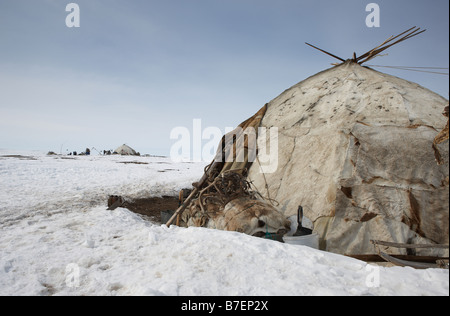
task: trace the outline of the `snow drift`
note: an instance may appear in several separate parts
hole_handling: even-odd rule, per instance
[[[237,233],[201,228],[167,227],[152,223],[123,208],[106,212],[107,195],[127,192],[131,197],[174,193],[199,178],[203,171],[204,164],[174,164],[167,159],[138,157],[132,158],[149,164],[123,164],[129,157],[78,157],[74,159],[33,155],[33,160],[0,157],[0,198],[3,202],[0,211],[0,295],[449,295],[449,270],[375,267],[354,259],[301,246],[290,245]]]

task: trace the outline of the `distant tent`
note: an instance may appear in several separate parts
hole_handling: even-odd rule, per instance
[[[125,155],[135,155],[133,156],[139,155],[134,149],[125,144],[124,144],[116,149],[115,148],[114,154]]]

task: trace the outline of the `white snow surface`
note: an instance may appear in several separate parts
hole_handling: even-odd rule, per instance
[[[174,163],[168,158],[145,157],[97,156],[75,157],[47,156],[33,152],[25,154],[30,158],[4,157],[18,152],[0,150],[0,295],[123,295],[254,296],[368,295],[449,295],[449,271],[439,269],[417,270],[410,268],[373,266],[358,260],[301,246],[285,244],[238,233],[199,228],[166,227],[151,222],[123,208],[108,212],[105,205],[108,196],[114,194],[130,197],[144,197],[176,194],[182,187],[190,187],[192,182],[200,180],[205,163]],[[123,164],[132,161],[148,164]]]

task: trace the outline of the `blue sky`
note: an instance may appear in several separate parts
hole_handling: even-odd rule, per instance
[[[88,147],[111,150],[125,142],[142,153],[167,154],[175,141],[170,139],[171,130],[180,125],[192,129],[193,119],[202,119],[202,127],[214,126],[221,129],[236,126],[286,89],[314,74],[330,67],[335,60],[305,45],[307,41],[347,59],[355,51],[359,55],[380,44],[388,37],[414,26],[426,28],[427,32],[389,49],[388,56],[375,59],[370,63],[387,65],[449,67],[449,0],[404,0],[374,1],[351,0],[163,0],[0,0],[0,148],[63,151],[81,151]],[[449,99],[448,76],[383,69],[377,69],[421,84]],[[365,23],[366,5],[373,2],[380,6],[380,28],[368,28]],[[67,28],[65,6],[72,1],[80,6],[80,28]]]

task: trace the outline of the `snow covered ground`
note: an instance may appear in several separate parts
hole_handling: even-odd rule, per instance
[[[75,157],[47,156],[37,153],[22,153],[0,150],[0,295],[247,295],[418,295],[449,295],[449,271],[436,269],[423,270],[395,267],[387,268],[370,265],[354,259],[301,246],[289,245],[236,233],[197,228],[166,227],[154,224],[123,208],[108,212],[105,206],[108,195],[116,194],[131,197],[144,197],[175,194],[201,177],[205,165],[200,163],[172,163],[168,158],[103,156]],[[13,154],[19,154],[27,157],[4,157]],[[142,164],[123,163],[134,161]]]

